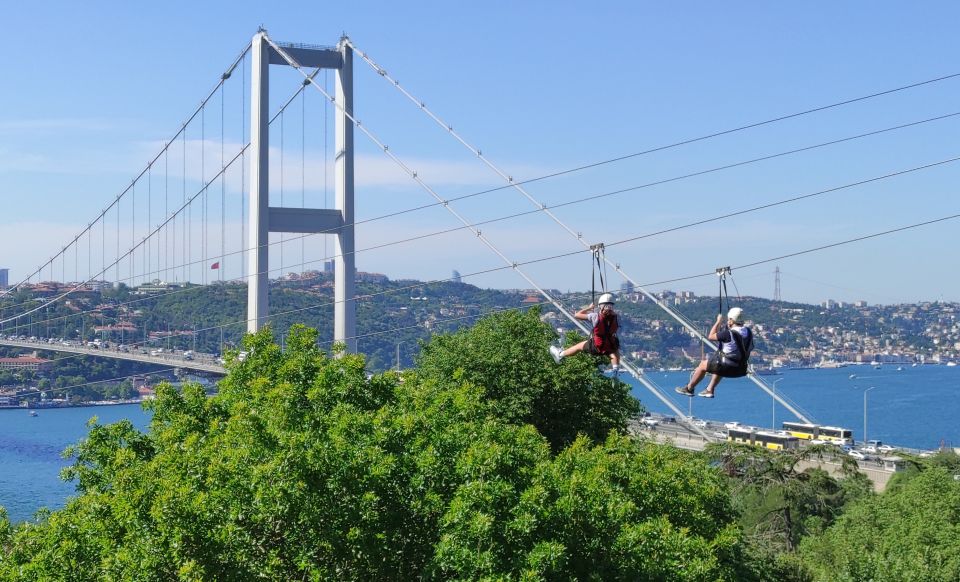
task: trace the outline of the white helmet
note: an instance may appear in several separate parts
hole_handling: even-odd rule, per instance
[[[603,293],[599,298],[598,305],[610,304],[614,304],[614,298],[613,294],[609,293]]]
[[[733,320],[734,322],[739,324],[743,322],[743,310],[738,307],[734,307],[729,310],[727,315],[728,319]]]

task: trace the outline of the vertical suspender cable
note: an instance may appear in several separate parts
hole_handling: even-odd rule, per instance
[[[328,140],[329,110],[326,103],[324,103],[324,142],[323,153],[324,175],[324,209],[330,208],[329,200],[328,179],[329,160],[328,155]],[[328,258],[329,254],[328,246],[329,235],[325,233],[324,238],[324,256]],[[326,92],[329,86],[329,70],[324,70],[324,87]]]
[[[244,150],[241,155],[241,187],[240,191],[241,225],[241,250],[243,251],[241,255],[241,275],[246,279],[247,260],[246,211],[246,204],[247,200],[245,179],[247,170]],[[246,59],[244,56],[244,62],[242,66],[241,115],[241,143],[248,143],[246,132],[246,101],[247,97],[246,64]]]
[[[135,245],[136,239],[136,181],[135,181],[131,190],[131,247]],[[134,273],[134,261],[132,255],[128,259],[130,279],[131,286],[135,286]]]
[[[301,207],[305,210],[305,116],[306,110],[305,103],[306,91],[302,89],[301,96]],[[305,237],[301,236],[301,258],[300,275],[303,276],[305,263]]]
[[[169,282],[170,278],[169,267],[170,265],[170,235],[172,230],[174,242],[176,239],[176,222],[174,221],[169,228],[165,229],[164,238],[164,279]],[[164,192],[165,196],[164,213],[165,217],[169,219],[169,150],[166,151],[164,159],[164,171],[165,175],[164,182]]]
[[[225,119],[224,108],[224,91],[225,83],[220,85],[221,100],[221,105],[220,128],[221,132],[220,149],[221,173],[220,179],[221,185],[221,249],[218,274],[219,274],[219,280],[223,281],[223,275],[225,268],[226,226],[225,214],[226,212],[226,179],[224,149],[224,136],[225,130],[224,123]]]
[[[202,192],[201,205],[201,220],[202,224],[201,237],[201,260],[205,262],[208,256],[207,247],[207,239],[208,235],[207,228],[208,191],[205,187]],[[200,179],[201,185],[206,185],[205,174],[205,107],[201,107],[201,139],[200,143],[201,159],[201,166]],[[207,281],[207,264],[201,264],[201,278],[202,284],[206,285]]]
[[[280,120],[280,158],[279,162],[280,168],[279,176],[280,186],[280,207],[284,207],[284,156],[285,152],[284,143],[284,125],[285,115],[281,111]],[[280,270],[280,279],[284,274],[283,270],[286,266],[284,262],[284,248],[285,234],[281,232],[280,237],[279,251],[281,272]]]
[[[192,228],[192,204],[188,207],[186,215],[183,218],[184,223],[183,234],[184,241],[182,250],[183,256],[184,283],[189,282],[192,268],[189,268],[191,256]],[[187,128],[184,126],[183,137],[182,197],[183,195],[182,203],[186,206],[187,198],[187,189],[186,185],[187,175],[187,143],[186,138]]]
[[[152,225],[152,163],[148,169],[148,192],[147,215],[147,232],[150,232]],[[153,242],[151,237],[144,246],[146,273],[151,273],[152,247]]]

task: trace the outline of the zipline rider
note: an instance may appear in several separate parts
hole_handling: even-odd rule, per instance
[[[713,375],[706,389],[698,394],[700,397],[713,398],[715,394],[715,388],[722,378],[739,378],[747,375],[749,355],[753,348],[753,337],[752,330],[743,324],[743,309],[736,307],[730,309],[727,315],[727,323],[723,324],[723,313],[719,314],[708,335],[708,340],[720,342],[720,348],[709,358],[704,358],[693,372],[688,385],[675,388],[678,393],[688,396],[694,396],[696,386],[708,372]]]
[[[616,375],[619,371],[620,354],[617,333],[619,326],[619,317],[614,308],[614,296],[610,293],[603,293],[599,299],[599,309],[595,312],[593,303],[575,313],[574,317],[579,320],[589,321],[592,326],[591,336],[586,340],[578,343],[564,350],[558,346],[551,346],[549,351],[558,365],[563,358],[583,352],[596,356],[609,356],[611,361],[611,371]]]

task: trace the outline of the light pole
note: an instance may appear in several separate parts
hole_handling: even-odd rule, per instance
[[[865,447],[867,444],[867,393],[876,387],[872,386],[864,390],[864,427],[863,432],[864,436],[863,438]]]
[[[776,431],[775,420],[776,393],[776,384],[785,378],[779,378],[773,382],[772,387],[772,398],[771,421],[771,429]]]

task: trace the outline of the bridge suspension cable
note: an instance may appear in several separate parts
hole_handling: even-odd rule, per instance
[[[104,264],[98,273],[89,275],[85,280],[77,282],[73,287],[43,304],[11,318],[0,318],[0,325],[30,315],[62,300],[104,275],[113,267],[117,268],[116,282],[131,281],[147,275],[159,274],[159,270],[138,275],[134,275],[132,259],[136,250],[147,245],[151,238],[171,223],[186,210],[192,212],[192,204],[200,195],[204,206],[204,234],[206,230],[206,191],[219,179],[223,182],[227,170],[239,159],[243,159],[246,150],[249,146],[249,142],[242,146],[239,152],[227,163],[221,164],[222,168],[207,181],[203,182],[201,188],[191,196],[187,197],[186,190],[186,148],[184,144],[183,202],[179,208],[151,230],[148,223],[148,233],[137,243],[135,227],[131,228],[132,246],[125,254],[120,254],[120,211],[119,202],[127,192],[131,192],[131,199],[134,200],[136,181],[152,171],[152,166],[167,151],[174,140],[181,136],[186,144],[186,129],[190,121],[195,118],[198,112],[195,111],[174,137],[166,143],[164,147],[133,182],[87,227],[87,231],[113,207],[117,208],[117,250],[116,259],[108,265]],[[297,90],[270,119],[269,123],[273,123],[305,88],[302,84]],[[0,294],[0,299],[15,290],[48,265],[53,268],[53,258],[32,275],[15,286]],[[199,261],[188,260],[181,265],[185,268],[191,265],[202,264],[214,257],[208,257],[206,250],[205,233],[203,256]],[[119,276],[120,262],[130,257],[130,276],[126,278]],[[230,72],[245,55],[244,52],[221,78],[221,85],[230,76]],[[199,111],[202,119],[204,106],[217,91],[216,87],[206,98],[201,105]],[[135,202],[130,205],[134,223],[136,219]],[[203,165],[204,156],[201,152],[201,177],[205,177]],[[185,252],[190,248],[190,244],[184,244]],[[65,253],[71,245],[67,245],[61,253]],[[320,68],[312,73],[311,78],[317,74]],[[205,149],[202,137],[201,150]],[[79,240],[82,232],[73,241]],[[185,233],[191,229],[185,228]]]
[[[251,48],[248,43],[223,74],[217,84],[206,96],[173,136],[168,140],[160,150],[137,175],[135,179],[115,197],[103,211],[86,227],[79,232],[63,249],[21,281],[0,293],[1,298],[11,293],[27,282],[34,276],[38,275],[48,266],[52,267],[55,259],[64,255],[69,247],[76,243],[85,234],[89,232],[98,221],[104,219],[109,210],[118,205],[121,199],[128,193],[132,191],[138,181],[149,173],[160,157],[166,153],[173,141],[183,134],[187,126],[196,116],[202,112],[206,105],[233,71],[242,61]]]

